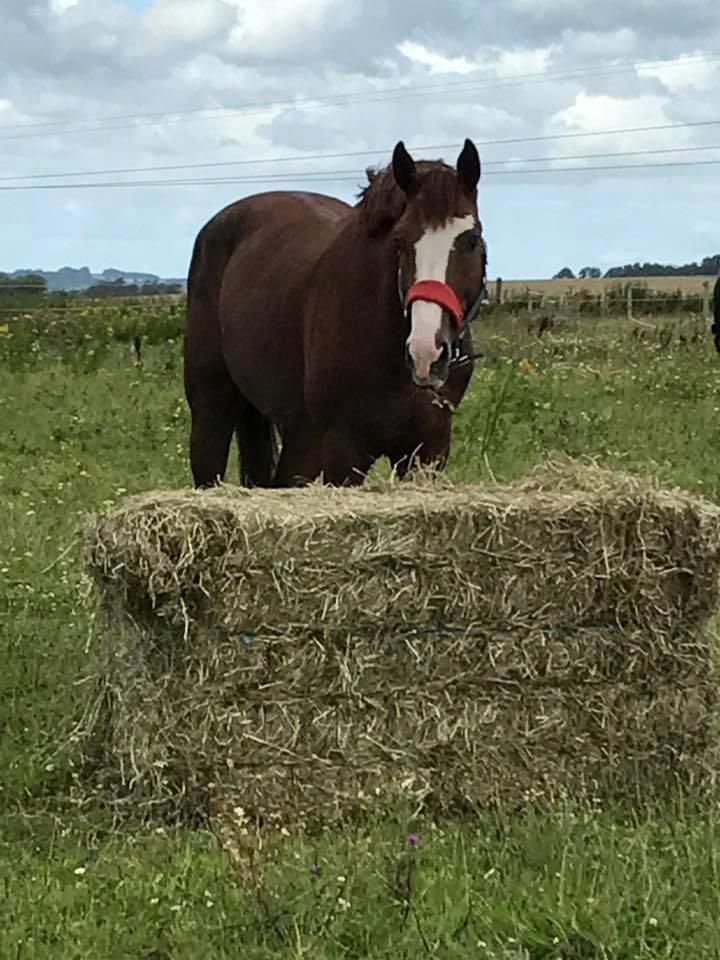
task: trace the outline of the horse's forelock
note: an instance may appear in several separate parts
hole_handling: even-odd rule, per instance
[[[358,194],[359,201],[357,205],[371,235],[383,229],[391,229],[403,215],[407,204],[406,196],[396,182],[391,166],[380,169],[370,167],[366,169],[367,183]],[[460,187],[455,170],[441,161],[421,161],[416,163],[419,183],[417,197],[423,217],[428,223],[441,224],[454,214],[458,206]]]

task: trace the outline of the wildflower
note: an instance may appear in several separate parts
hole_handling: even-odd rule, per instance
[[[532,368],[532,364],[527,358],[523,358],[519,365],[521,372],[525,373],[529,373]]]
[[[413,847],[417,846],[419,842],[419,839],[417,835],[413,833],[409,833],[407,837],[407,842],[408,846]]]
[[[320,872],[319,866],[314,863],[310,865],[310,872],[312,876],[318,876]]]
[[[77,876],[83,876],[86,872],[86,868],[81,866],[82,867],[78,867],[74,870],[74,874]]]

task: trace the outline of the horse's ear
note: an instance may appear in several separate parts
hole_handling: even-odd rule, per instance
[[[477,149],[472,141],[466,138],[462,149],[458,157],[456,165],[458,178],[462,186],[470,195],[474,195],[481,176],[481,165],[479,155]]]
[[[403,192],[407,195],[413,192],[417,182],[417,172],[415,162],[407,150],[402,140],[397,143],[393,152],[392,163],[393,174],[397,184]]]

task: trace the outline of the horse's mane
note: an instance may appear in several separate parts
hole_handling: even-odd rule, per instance
[[[368,182],[359,192],[356,206],[370,236],[391,229],[404,214],[407,198],[396,182],[391,165],[380,169],[369,167],[366,171]],[[444,223],[448,212],[456,206],[458,193],[460,189],[455,170],[441,161],[427,161],[421,160],[416,162],[419,187],[417,198],[427,223]]]

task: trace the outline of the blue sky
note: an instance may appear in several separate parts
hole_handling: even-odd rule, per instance
[[[635,260],[685,262],[720,252],[720,162],[720,107],[720,19],[710,4],[686,0],[681,18],[675,0],[613,0],[590,8],[580,0],[490,0],[481,6],[461,0],[380,3],[372,0],[40,0],[5,0],[0,51],[0,187],[54,185],[52,190],[0,190],[0,219],[13,228],[0,231],[0,268],[82,266],[148,270],[167,276],[185,276],[196,231],[222,206],[248,193],[271,188],[311,187],[352,201],[369,161],[386,162],[398,138],[412,148],[442,143],[444,150],[417,152],[454,161],[465,135],[478,143],[484,168],[479,197],[493,277],[545,277],[563,267],[608,266]],[[187,185],[81,189],[72,183],[170,179],[195,180]],[[275,183],[197,183],[199,177],[277,176]],[[695,165],[591,172],[588,166],[673,163]],[[105,171],[185,165],[183,170],[127,173]],[[20,179],[52,173],[44,180]],[[191,167],[220,162],[226,167]]]

